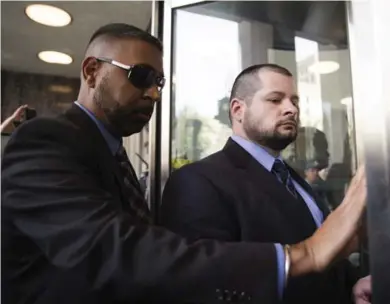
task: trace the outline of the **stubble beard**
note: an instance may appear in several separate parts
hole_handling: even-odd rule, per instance
[[[244,130],[248,139],[259,144],[260,145],[273,150],[273,151],[280,152],[286,148],[289,145],[296,140],[297,134],[297,130],[288,134],[283,134],[277,130],[278,126],[276,125],[271,131],[261,127],[261,123],[256,121],[250,116],[244,120],[243,127]]]

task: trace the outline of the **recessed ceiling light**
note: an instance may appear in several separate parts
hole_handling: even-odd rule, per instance
[[[314,73],[323,74],[329,74],[334,72],[338,70],[340,66],[339,63],[332,61],[321,61],[312,65],[308,68],[310,72]]]
[[[67,25],[72,21],[70,14],[64,10],[50,5],[40,4],[33,4],[28,6],[25,10],[26,15],[31,19],[36,22],[44,25],[56,27],[62,27]]]
[[[73,60],[72,57],[64,53],[59,52],[55,51],[43,51],[39,53],[38,52],[38,57],[43,61],[48,63],[59,64],[64,64],[64,65],[72,63]]]
[[[54,84],[49,86],[49,90],[52,92],[58,93],[65,94],[71,93],[73,90],[71,86],[65,85],[56,85]]]

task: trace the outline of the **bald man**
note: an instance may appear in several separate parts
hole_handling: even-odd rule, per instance
[[[211,241],[200,241],[192,245],[177,235],[151,224],[152,220],[133,169],[122,146],[122,139],[140,131],[149,120],[164,84],[162,65],[162,47],[159,41],[142,30],[126,24],[110,24],[99,29],[92,37],[82,63],[80,92],[77,100],[67,112],[57,118],[38,118],[19,127],[5,149],[2,166],[2,303],[101,304],[112,303],[218,303],[222,300],[233,302],[278,303],[275,247],[273,243],[239,244]],[[348,242],[355,236],[358,221],[364,208],[365,200],[364,173],[360,172],[355,180],[356,187],[350,192],[351,196],[316,234],[300,243],[285,247],[286,283],[289,277],[300,276],[310,272],[325,271],[328,265],[349,252]],[[347,210],[349,221],[342,221]]]

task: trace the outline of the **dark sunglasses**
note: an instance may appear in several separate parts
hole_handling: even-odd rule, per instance
[[[118,67],[128,72],[127,76],[129,80],[133,85],[139,89],[148,89],[156,85],[158,89],[161,93],[161,91],[165,84],[165,79],[163,75],[155,70],[154,68],[148,65],[144,64],[126,65],[117,61],[102,57],[98,57],[100,58],[95,58],[99,61],[108,63]]]

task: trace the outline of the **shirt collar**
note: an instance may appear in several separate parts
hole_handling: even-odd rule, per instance
[[[118,138],[112,135],[107,129],[101,121],[97,119],[95,115],[89,110],[77,101],[73,102],[81,109],[94,121],[101,133],[109,147],[113,155],[115,155],[119,149],[122,144],[122,138]]]
[[[267,151],[262,146],[241,137],[237,135],[232,135],[231,138],[239,145],[245,150],[253,157],[264,167],[270,172],[271,172],[273,166],[276,158]],[[283,161],[281,157],[279,155],[277,158]]]

